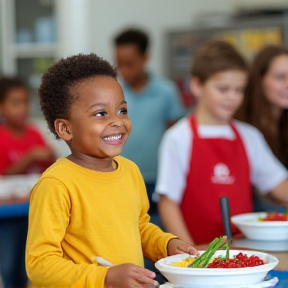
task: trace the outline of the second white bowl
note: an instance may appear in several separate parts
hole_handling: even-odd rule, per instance
[[[268,214],[265,212],[259,212],[257,213],[248,213],[236,215],[231,218],[231,222],[243,233],[246,238],[254,240],[270,241],[275,241],[288,240],[288,221],[258,221],[259,217],[263,218]]]

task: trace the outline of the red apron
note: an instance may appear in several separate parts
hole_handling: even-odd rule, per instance
[[[219,198],[225,196],[229,198],[231,216],[252,211],[252,196],[249,165],[245,149],[239,133],[231,121],[230,125],[235,134],[235,139],[231,140],[218,138],[200,138],[198,134],[196,120],[193,114],[189,119],[193,135],[192,156],[190,160],[190,168],[187,177],[187,181],[181,205],[181,208],[185,222],[192,238],[196,244],[202,244],[211,242],[216,237],[224,235],[224,230],[221,217]]]

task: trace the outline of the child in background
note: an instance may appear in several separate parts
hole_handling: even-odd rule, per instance
[[[61,60],[52,66],[44,76],[39,90],[42,110],[52,133],[66,142],[71,151],[71,155],[60,159],[47,170],[33,189],[31,195],[29,217],[29,226],[26,250],[26,264],[28,275],[34,287],[92,287],[102,288],[131,287],[145,287],[155,284],[155,273],[143,268],[143,254],[154,261],[166,256],[183,252],[196,253],[195,248],[172,235],[161,231],[158,227],[150,223],[148,213],[149,205],[144,182],[136,165],[129,160],[119,156],[131,130],[131,123],[127,113],[127,105],[121,87],[117,81],[117,74],[109,63],[93,54],[87,55],[80,54]],[[99,256],[114,264],[114,267],[105,267],[96,262],[94,256]]]
[[[160,195],[159,207],[163,222],[167,229],[189,243],[201,244],[207,243],[217,236],[224,234],[219,203],[219,198],[223,196],[229,197],[231,213],[233,215],[252,211],[252,200],[251,183],[257,187],[261,193],[273,195],[277,199],[288,202],[288,185],[287,172],[285,168],[272,153],[261,134],[257,129],[247,124],[233,120],[232,117],[242,102],[247,79],[247,67],[245,61],[231,45],[221,41],[212,41],[201,47],[194,59],[192,70],[191,88],[198,101],[195,113],[181,120],[166,132],[160,147],[159,170],[156,190]]]
[[[53,152],[44,141],[40,133],[32,126],[27,124],[27,120],[29,112],[28,95],[28,90],[25,84],[20,80],[16,78],[2,78],[0,81],[0,113],[3,122],[0,126],[0,175],[23,174],[41,173],[53,163],[55,159]]]
[[[27,119],[29,111],[28,102],[28,90],[25,84],[17,78],[0,78],[0,113],[1,117],[0,134],[0,175],[19,174],[42,173],[54,160],[54,156],[51,150],[44,141],[40,133],[33,127],[27,123]],[[28,224],[28,216],[14,217],[0,219],[0,268],[1,274],[5,288],[22,288],[27,286],[27,277],[25,269],[25,249]]]
[[[236,115],[237,119],[249,123],[259,129],[276,157],[281,161],[286,168],[288,168],[288,78],[288,48],[280,46],[268,46],[259,51],[250,67],[248,83],[245,93],[243,104]],[[287,207],[281,207],[270,201],[272,199],[263,198],[256,192],[254,200],[254,210],[259,211],[270,211],[279,210],[285,211]]]

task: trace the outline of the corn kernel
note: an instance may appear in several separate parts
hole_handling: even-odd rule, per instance
[[[177,262],[175,262],[171,263],[172,266],[181,267],[188,267],[195,259],[196,258],[189,257],[181,261]]]

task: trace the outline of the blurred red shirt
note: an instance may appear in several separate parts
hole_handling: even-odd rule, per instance
[[[32,149],[37,147],[49,148],[40,133],[32,126],[27,126],[24,134],[20,136],[16,136],[3,126],[0,126],[0,175],[4,175],[7,168],[11,165],[18,161],[27,153]],[[25,174],[42,173],[48,168],[51,163],[43,162],[34,162],[21,174]]]

